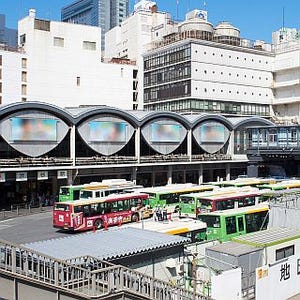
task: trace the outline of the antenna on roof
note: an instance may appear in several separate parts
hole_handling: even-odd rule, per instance
[[[179,0],[176,0],[176,19],[178,22],[178,12]]]
[[[284,31],[285,25],[285,9],[283,6],[282,11],[282,28]]]

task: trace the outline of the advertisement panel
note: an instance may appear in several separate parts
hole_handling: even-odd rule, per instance
[[[16,172],[16,181],[27,181],[27,172]]]
[[[126,123],[119,122],[105,121],[91,121],[93,122],[89,122],[90,134],[90,141],[93,142],[126,142]]]
[[[19,118],[15,117],[10,119],[11,121],[11,135],[10,137],[11,141],[19,142],[36,141],[49,141],[53,142],[57,140],[57,120],[51,119],[41,119]]]
[[[224,125],[216,123],[205,123],[200,126],[200,134],[201,142],[204,143],[224,143],[225,141],[225,129]]]
[[[47,180],[48,178],[48,171],[38,171],[37,178],[39,180]]]
[[[151,124],[151,141],[157,143],[169,143],[167,142],[174,143],[179,143],[180,141],[180,132],[181,126],[177,124],[165,124],[153,123],[155,124]]]

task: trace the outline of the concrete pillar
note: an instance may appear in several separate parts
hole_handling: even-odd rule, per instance
[[[155,186],[155,172],[156,171],[152,170],[152,175],[151,182],[152,180],[151,185],[151,186]]]
[[[139,126],[136,130],[135,135],[135,156],[137,159],[138,163],[140,163],[140,130]]]
[[[168,178],[167,184],[172,184],[172,171],[173,169],[171,165],[169,165],[168,168],[168,176],[167,174]]]
[[[187,154],[189,158],[189,161],[192,161],[192,130],[190,130],[192,129],[188,130],[187,135]]]
[[[68,185],[72,185],[73,183],[73,174],[72,170],[68,170],[67,172],[68,176],[67,179]]]
[[[227,154],[232,156],[233,154],[234,156],[234,132],[233,130],[230,134],[228,147],[227,152]]]
[[[183,183],[186,183],[186,170],[183,170]]]
[[[226,179],[227,181],[230,180],[230,175],[231,177],[230,172],[230,164],[228,164],[230,163],[226,164]]]
[[[136,183],[137,175],[137,168],[136,167],[132,167],[132,174],[131,175],[132,181]]]
[[[76,129],[74,124],[71,128],[70,133],[70,157],[72,161],[72,165],[75,166],[76,162],[75,145],[75,137]]]
[[[198,176],[198,183],[199,185],[203,183],[203,165],[201,164],[199,165]]]

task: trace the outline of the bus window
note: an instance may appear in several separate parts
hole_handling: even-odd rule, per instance
[[[83,216],[86,217],[90,216],[90,205],[87,205],[83,206]]]
[[[223,201],[217,201],[216,204],[216,210],[222,210],[233,209],[234,207],[234,200],[227,200]]]
[[[218,216],[203,215],[199,215],[198,218],[201,221],[206,223],[207,225],[207,227],[220,228],[220,217]]]
[[[69,196],[70,195],[69,188],[65,187],[66,188],[60,188],[60,195]]]
[[[82,208],[82,206],[74,206],[74,213],[79,213],[83,211]]]
[[[247,233],[253,232],[257,231],[261,229],[267,229],[268,219],[267,211],[262,211],[264,212],[259,212],[245,215],[246,223],[246,229]]]
[[[189,197],[184,196],[180,197],[180,202],[187,204],[194,204],[194,199],[193,197]]]
[[[100,191],[96,191],[95,196],[96,198],[100,198]]]
[[[238,203],[238,207],[242,207],[255,205],[255,197],[247,197],[245,198],[239,199]]]
[[[86,191],[84,190],[80,192],[80,198],[83,199],[87,199],[92,198],[93,194],[92,196],[92,191]]]
[[[244,224],[243,217],[238,217],[238,230],[239,232],[244,231]]]
[[[211,201],[205,200],[200,200],[199,203],[199,207],[201,211],[204,210],[205,210],[209,212],[213,209],[212,208]]]
[[[225,219],[226,229],[226,233],[228,234],[232,234],[237,232],[236,225],[236,217],[234,216],[230,217],[226,217]]]
[[[80,196],[80,190],[73,190],[73,200],[79,200]]]

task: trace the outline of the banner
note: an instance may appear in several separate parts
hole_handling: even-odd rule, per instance
[[[37,180],[47,180],[48,178],[48,171],[38,171],[37,176]]]
[[[57,173],[57,179],[64,179],[68,178],[67,170],[58,170]]]
[[[16,181],[27,181],[27,172],[16,172]]]

